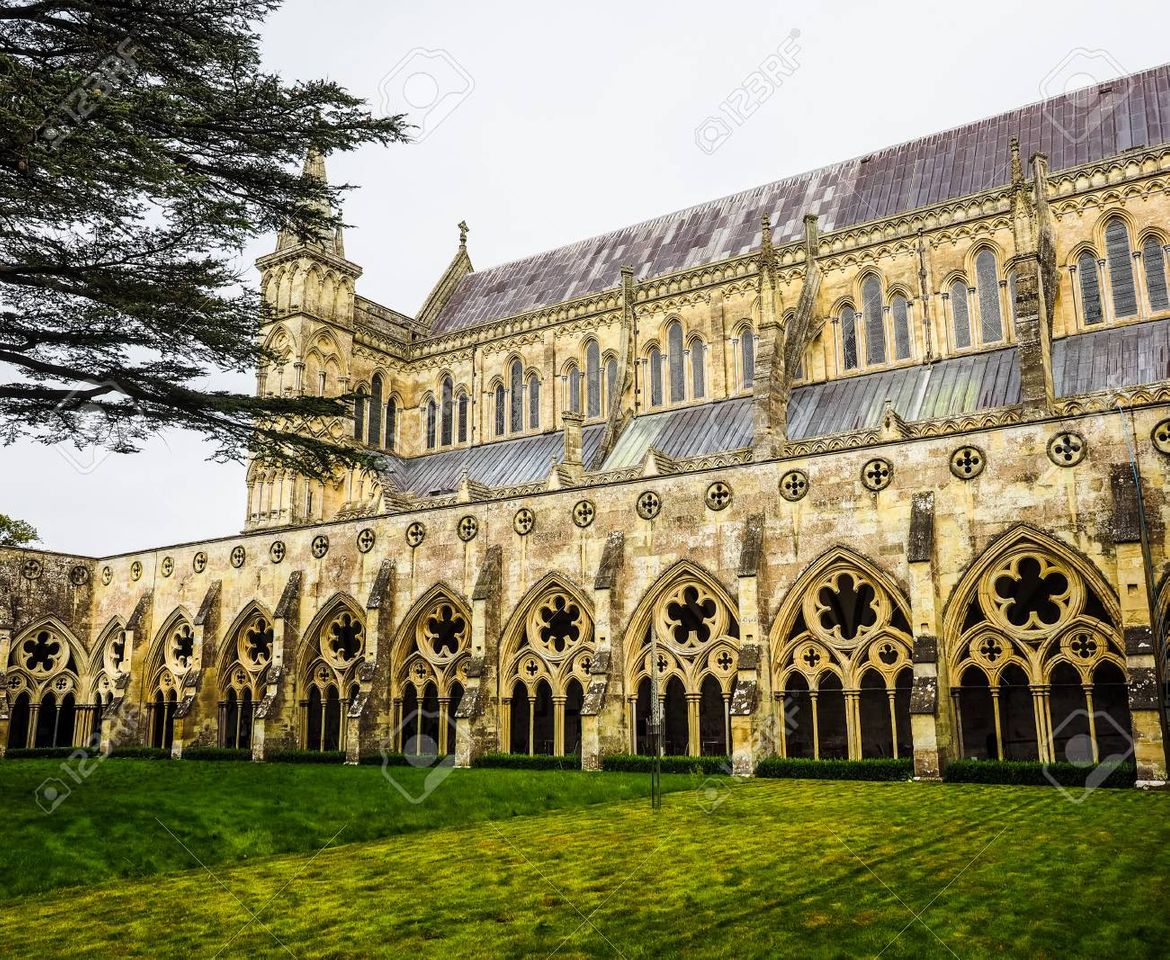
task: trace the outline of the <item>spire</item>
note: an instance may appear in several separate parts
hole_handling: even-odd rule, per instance
[[[292,230],[281,230],[278,235],[276,251],[281,251],[299,246],[313,247],[333,256],[344,258],[343,232],[339,222],[333,229],[322,229],[317,237],[303,243]],[[302,170],[302,178],[316,180],[327,187],[328,183],[323,153],[311,146],[307,151]],[[316,201],[312,206],[326,217],[334,218],[338,212],[329,205],[327,201]]]

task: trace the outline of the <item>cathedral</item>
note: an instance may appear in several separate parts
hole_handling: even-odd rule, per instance
[[[362,267],[346,258],[342,231],[305,242],[286,233],[257,265],[269,310],[260,333],[269,361],[256,374],[261,394],[349,396],[353,414],[322,429],[375,455],[376,469],[343,471],[323,483],[254,462],[248,473],[242,530],[234,535],[99,558],[22,548],[0,549],[0,751],[71,746],[245,749],[257,762],[284,750],[321,751],[351,762],[383,752],[447,757],[468,766],[486,753],[549,754],[594,770],[611,754],[711,755],[747,776],[764,757],[912,759],[917,777],[938,779],[951,759],[1130,762],[1144,784],[1166,780],[1166,641],[1170,605],[1170,65],[1115,80],[1082,97],[1045,101],[491,268],[475,270],[467,225],[425,303],[412,315],[361,296]],[[306,173],[325,178],[324,159],[310,155]]]

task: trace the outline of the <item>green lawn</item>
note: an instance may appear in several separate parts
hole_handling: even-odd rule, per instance
[[[1164,957],[1170,928],[1170,795],[1101,789],[1076,805],[1051,788],[802,781],[707,782],[707,789],[686,789],[686,778],[673,778],[661,812],[653,813],[644,798],[624,799],[640,789],[645,777],[478,770],[454,773],[418,808],[393,799],[378,770],[201,765],[110,762],[81,791],[96,789],[108,774],[120,783],[89,815],[120,817],[125,829],[105,851],[109,860],[151,848],[154,869],[184,866],[183,855],[162,861],[178,843],[154,822],[153,803],[166,807],[159,817],[208,867],[151,879],[118,880],[7,901],[0,918],[4,957],[411,957],[769,957]],[[52,817],[30,818],[8,788],[26,763],[0,764],[6,820],[4,870],[15,838],[18,850],[60,849],[52,831],[79,823],[85,796],[76,794]],[[306,852],[233,863],[232,849],[261,851],[288,837],[261,822],[269,815],[315,844]],[[89,861],[97,855],[91,825],[77,830]],[[399,835],[372,841],[371,817]],[[232,791],[243,791],[233,815]],[[38,872],[33,859],[17,869]],[[211,801],[215,814],[196,812]]]

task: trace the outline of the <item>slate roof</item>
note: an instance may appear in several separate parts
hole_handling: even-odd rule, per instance
[[[1053,171],[1099,160],[1134,148],[1170,142],[1170,64],[1111,81],[1096,97],[1063,96],[795,176],[464,277],[435,320],[431,333],[441,334],[618,286],[622,264],[631,264],[641,280],[751,252],[760,246],[760,219],[768,212],[777,243],[791,242],[800,238],[804,213],[818,213],[820,230],[830,231],[990,189],[1010,182],[1010,137],[1018,135],[1024,159],[1036,152],[1046,153]]]
[[[800,387],[792,392],[788,414],[789,439],[798,440],[874,428],[880,425],[886,400],[891,400],[895,411],[906,421],[958,416],[1015,404],[1020,401],[1020,376],[1017,350],[1013,346],[998,350],[946,359],[932,364],[907,367]]]
[[[603,465],[602,470],[617,470],[641,465],[650,447],[674,459],[687,459],[751,446],[753,437],[752,398],[743,397],[643,415],[635,418],[627,425]]]
[[[1170,320],[1159,320],[1118,328],[1106,329],[1059,340],[1053,344],[1053,377],[1057,394],[1062,397],[1077,396],[1105,390],[1144,385],[1170,379]]]

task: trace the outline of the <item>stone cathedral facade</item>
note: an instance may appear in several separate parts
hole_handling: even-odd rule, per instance
[[[1063,760],[1071,748],[1137,763],[1139,781],[1164,781],[1170,417],[1170,66],[1115,81],[1088,99],[1040,103],[487,270],[474,271],[465,224],[454,257],[414,316],[368,301],[340,233],[305,245],[286,235],[257,265],[274,315],[261,334],[280,362],[257,372],[261,393],[353,395],[353,417],[330,425],[337,442],[376,450],[381,467],[320,482],[252,465],[242,533],[98,559],[29,549],[0,551],[0,749],[76,744],[237,747],[261,759],[275,749],[453,754],[464,765],[487,750],[570,755],[592,768],[607,754],[646,752],[652,680],[662,697],[666,753],[724,755],[744,774],[763,756],[913,757],[917,774],[934,778],[953,757]]]

